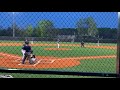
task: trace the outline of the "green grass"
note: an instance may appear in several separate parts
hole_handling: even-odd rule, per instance
[[[64,71],[68,71],[83,72],[90,72],[105,73],[116,73],[116,59],[115,58],[111,59],[107,58],[108,59],[96,59],[82,60],[80,61],[80,65],[69,68],[68,66],[68,68],[56,69],[43,69],[46,70],[57,70],[58,72],[58,70],[62,71],[60,70]]]
[[[62,46],[62,48],[69,48],[73,50],[63,51],[48,51],[43,49],[46,48],[57,48],[54,46],[34,46],[31,48],[33,48],[35,55],[44,56],[48,56],[65,57],[73,57],[90,56],[97,56],[112,55],[116,55],[117,51],[116,50],[108,49],[91,48],[85,48],[70,46]],[[68,71],[89,72],[98,72],[111,73],[115,73],[116,71],[116,63],[115,58],[113,59],[109,59],[110,58],[106,59],[102,59],[82,60],[80,61],[80,65],[69,68],[70,67],[66,68],[58,69],[59,68],[55,69],[43,69],[46,70],[57,70]],[[46,75],[30,74],[11,74],[16,78],[92,78],[90,77],[76,76],[60,75]],[[0,46],[0,52],[4,52],[12,54],[16,54],[17,55],[22,56],[21,51],[21,46]],[[105,44],[103,45],[116,46],[115,44],[114,44]],[[48,45],[50,43],[52,43],[47,41]],[[70,44],[71,43],[67,43],[63,42],[66,44]],[[95,44],[90,44],[93,45],[97,45]],[[44,43],[45,43],[47,42],[41,42]],[[56,42],[52,42],[53,43],[54,43]],[[77,44],[79,43],[74,43]],[[42,43],[40,42],[38,42],[40,43]]]
[[[28,74],[24,73],[26,74],[21,73],[23,74],[19,73],[0,73],[0,75],[12,75],[14,79],[15,78],[107,78],[109,77],[104,77],[90,76],[84,76],[70,75],[54,75],[40,74]]]
[[[73,50],[63,51],[52,51],[44,50],[44,48],[53,48],[53,47],[49,46],[35,46],[31,48],[34,50],[34,54],[36,55],[45,56],[49,56],[64,57],[73,57],[88,56],[94,56],[109,55],[114,55],[116,54],[116,50],[108,49],[103,49],[95,48],[97,49],[91,48],[86,48],[67,46],[68,47],[63,46],[62,48],[69,48]],[[0,48],[0,52],[5,52],[13,54],[20,55],[20,56],[22,55],[21,52],[21,47],[19,46],[14,47],[16,46],[1,46]],[[56,48],[55,46],[54,49],[55,48]]]

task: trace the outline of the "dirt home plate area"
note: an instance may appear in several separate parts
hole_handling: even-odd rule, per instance
[[[30,65],[27,59],[25,64],[21,64],[21,58],[23,58],[17,55],[11,54],[10,54],[2,52],[0,52],[0,67],[13,68],[28,68],[33,69],[52,68],[64,68],[71,67],[75,66],[80,65],[80,60],[92,59],[107,58],[113,58],[117,57],[115,55],[109,56],[90,56],[74,57],[63,58],[48,56],[36,56],[36,58],[37,60],[35,64]],[[22,44],[20,43],[0,43],[0,46],[22,46]],[[104,46],[100,47],[102,46],[97,47],[95,46],[87,46],[85,47],[94,48],[101,48],[112,49],[116,49],[116,47],[111,47],[113,46],[108,47]],[[71,50],[73,49],[63,48],[45,48],[45,50]],[[32,44],[32,46],[47,46],[47,45],[51,46],[50,44]],[[53,46],[57,44],[52,44],[52,46]],[[78,46],[76,45],[71,45],[74,46]],[[63,44],[62,44],[62,45],[66,46]]]

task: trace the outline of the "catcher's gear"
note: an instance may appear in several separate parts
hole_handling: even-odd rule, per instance
[[[31,62],[34,64],[36,60],[36,58],[34,54],[31,54]]]

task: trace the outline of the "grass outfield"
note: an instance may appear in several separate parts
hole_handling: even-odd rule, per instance
[[[73,50],[63,51],[52,51],[44,50],[44,48],[57,48],[53,46],[54,47],[50,46],[35,46],[31,48],[34,50],[34,54],[36,55],[43,56],[49,56],[64,57],[73,57],[88,56],[95,56],[110,55],[114,55],[116,54],[116,50],[108,49],[103,49],[95,48],[97,49],[93,48],[87,48],[75,47],[69,46],[65,47],[67,46],[62,46],[62,48],[69,48]],[[1,46],[0,48],[0,52],[4,52],[12,54],[21,55],[19,56],[23,55],[21,53],[21,47],[19,46],[14,47],[16,46]]]
[[[116,59],[90,59],[88,60],[82,60],[80,61],[80,65],[72,67],[73,68],[69,68],[57,69],[53,69],[52,70],[56,70],[59,71],[57,70],[68,71],[83,72],[90,72],[105,73],[116,73]],[[47,70],[51,70],[51,69],[45,69]]]

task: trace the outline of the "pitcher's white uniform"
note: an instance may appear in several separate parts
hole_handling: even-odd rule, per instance
[[[61,47],[60,46],[60,45],[57,41],[57,48]]]
[[[57,48],[60,48],[60,43],[59,45],[60,40],[58,38],[57,43]]]

